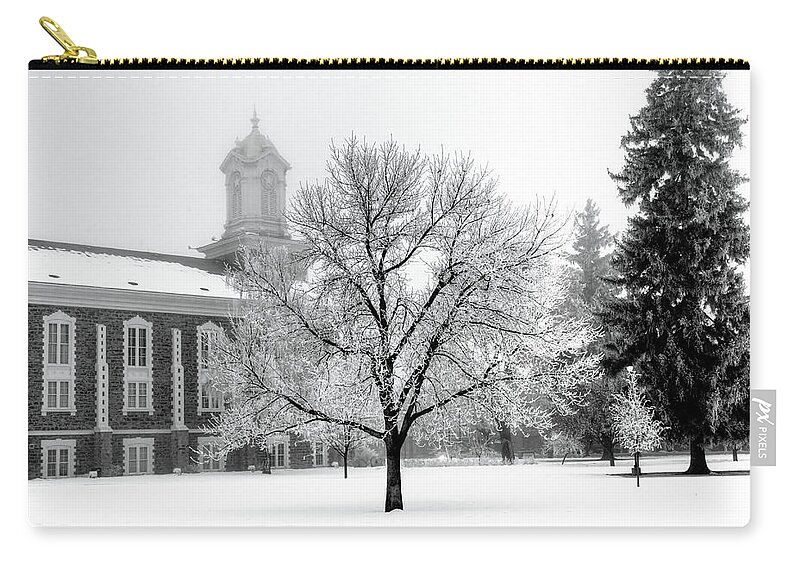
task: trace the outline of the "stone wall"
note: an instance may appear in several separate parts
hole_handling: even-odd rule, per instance
[[[127,437],[155,437],[154,469],[156,473],[169,473],[175,467],[185,468],[189,453],[188,444],[172,434],[172,359],[171,330],[176,327],[182,331],[181,357],[184,370],[185,423],[188,429],[199,430],[213,418],[211,413],[198,414],[197,351],[197,326],[211,321],[224,328],[229,325],[225,319],[194,315],[137,312],[90,308],[29,305],[28,334],[28,428],[37,435],[29,436],[29,478],[41,477],[41,439],[76,439],[76,475],[83,475],[94,469],[102,469],[102,475],[122,471],[122,440]],[[64,412],[52,412],[42,415],[43,399],[44,317],[60,310],[75,319],[75,414]],[[131,412],[123,415],[124,335],[124,322],[138,315],[152,324],[153,413]],[[108,385],[109,425],[114,432],[109,444],[95,433],[97,388],[96,361],[97,324],[105,324],[107,333],[106,358],[109,376]],[[76,431],[93,433],[75,435]],[[40,432],[54,432],[44,436]]]
[[[225,329],[228,324],[225,320],[205,316],[121,311],[102,309],[30,305],[28,329],[29,352],[28,357],[29,391],[28,414],[30,430],[60,430],[93,429],[95,425],[96,385],[96,324],[102,324],[107,326],[107,361],[109,373],[109,423],[112,429],[170,429],[172,421],[172,377],[171,328],[182,330],[182,364],[184,368],[185,398],[185,424],[191,428],[203,427],[211,418],[211,413],[198,414],[197,353],[197,327],[211,320]],[[76,375],[75,396],[76,414],[56,412],[42,416],[44,339],[43,318],[59,310],[76,319],[75,335],[75,369]],[[132,412],[123,416],[124,330],[123,322],[138,315],[152,324],[153,415],[146,412]]]
[[[154,470],[155,474],[170,473],[177,467],[185,471],[197,470],[198,437],[205,436],[202,430],[213,417],[212,413],[198,413],[197,327],[209,321],[229,330],[229,323],[224,319],[205,316],[141,312],[88,308],[29,305],[28,339],[29,343],[28,421],[30,431],[38,435],[29,435],[29,478],[41,477],[41,439],[76,439],[75,475],[84,475],[93,470],[99,470],[102,477],[122,473],[124,468],[123,439],[141,437],[154,439]],[[60,310],[75,319],[75,401],[76,413],[52,412],[42,416],[44,339],[43,318]],[[125,351],[123,323],[138,315],[152,324],[153,412],[122,412],[124,392],[123,380]],[[96,433],[96,360],[97,324],[106,325],[106,360],[108,367],[108,396],[110,432]],[[172,431],[172,344],[171,331],[174,327],[181,330],[181,354],[184,373],[184,400],[185,430]],[[266,454],[254,447],[230,452],[226,460],[226,470],[245,470],[252,464],[261,469]],[[289,468],[309,468],[313,466],[310,444],[291,434],[288,453]],[[329,461],[335,461],[329,453]]]

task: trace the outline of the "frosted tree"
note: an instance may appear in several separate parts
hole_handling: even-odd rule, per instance
[[[595,333],[586,322],[558,311],[566,291],[562,264],[557,262],[564,224],[555,214],[555,204],[540,200],[531,207],[514,207],[496,191],[495,181],[468,156],[428,155],[407,151],[392,140],[376,146],[351,139],[332,147],[325,181],[301,185],[286,216],[293,232],[305,242],[305,251],[292,257],[283,249],[254,248],[242,251],[234,280],[246,300],[218,354],[214,382],[229,395],[229,405],[215,427],[233,449],[258,434],[288,431],[303,433],[315,424],[325,423],[352,428],[383,443],[386,455],[387,475],[385,510],[403,509],[400,451],[407,438],[442,441],[482,422],[503,422],[515,431],[525,426],[550,429],[552,409],[573,407],[581,397],[580,384],[596,373],[597,361],[581,352]]]
[[[648,402],[643,391],[638,385],[636,372],[630,367],[629,372],[627,392],[622,395],[615,395],[615,402],[611,407],[611,415],[613,419],[615,433],[622,446],[628,450],[634,458],[634,469],[637,479],[637,487],[639,486],[640,466],[640,452],[653,450],[660,445],[663,426],[655,417],[655,410]]]
[[[479,464],[483,461],[484,456],[489,455],[492,451],[492,446],[498,442],[498,433],[497,427],[487,423],[483,423],[475,426],[469,426],[461,438],[461,448],[471,456],[477,457]]]
[[[553,430],[547,437],[545,441],[545,449],[552,452],[555,457],[563,456],[561,463],[562,465],[565,463],[567,456],[571,454],[578,455],[583,451],[584,443],[581,438],[569,431],[559,431]]]
[[[313,442],[319,442],[333,450],[342,458],[343,474],[344,478],[348,479],[348,463],[351,452],[355,450],[365,438],[370,437],[351,425],[342,425],[337,423],[325,422],[312,422],[305,425],[303,429],[298,431],[305,434],[306,439]]]

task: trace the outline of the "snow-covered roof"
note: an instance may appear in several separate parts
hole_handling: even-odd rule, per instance
[[[46,283],[131,291],[162,293],[200,297],[238,299],[239,295],[226,281],[224,265],[218,261],[192,257],[152,253],[37,240],[29,240],[29,262],[28,277],[29,283]]]

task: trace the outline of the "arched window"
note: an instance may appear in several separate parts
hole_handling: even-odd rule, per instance
[[[277,214],[277,177],[274,171],[270,170],[265,170],[261,176],[261,211],[263,216],[273,216]]]
[[[42,414],[45,415],[49,412],[68,412],[72,414],[76,413],[74,396],[75,370],[75,327],[76,319],[63,312],[59,311],[44,317],[44,362],[43,373],[44,388]]]
[[[229,184],[230,202],[229,210],[231,219],[235,219],[241,217],[242,213],[242,201],[241,176],[238,171],[234,171],[230,176]]]
[[[146,412],[152,415],[154,411],[152,396],[152,384],[153,380],[152,369],[152,324],[138,316],[123,322],[123,330],[125,346],[124,356],[123,389],[123,416],[131,412]]]
[[[224,407],[224,396],[212,386],[211,377],[214,349],[225,332],[218,326],[210,321],[197,327],[198,387],[198,413],[223,411]]]

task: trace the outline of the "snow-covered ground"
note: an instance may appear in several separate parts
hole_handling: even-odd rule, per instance
[[[267,475],[256,473],[213,473],[88,479],[38,480],[29,481],[29,521],[36,526],[241,526],[264,525],[289,526],[743,526],[749,521],[750,483],[748,474],[697,476],[650,475],[643,477],[637,490],[634,478],[615,474],[630,474],[631,462],[627,457],[612,468],[606,462],[569,460],[563,467],[558,459],[523,465],[416,467],[403,469],[404,512],[383,513],[385,474],[383,467],[351,469],[349,479],[343,480],[341,469],[286,470]],[[686,455],[643,459],[645,473],[680,472],[689,464]],[[709,456],[709,466],[716,471],[748,471],[749,457],[743,453],[735,464],[728,455]]]

